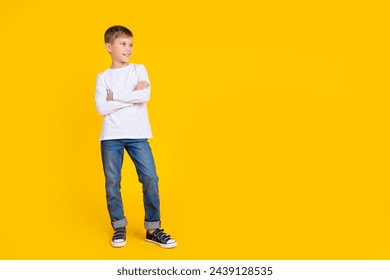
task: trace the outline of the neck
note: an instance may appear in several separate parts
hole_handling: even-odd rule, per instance
[[[127,62],[120,62],[112,61],[111,69],[115,69],[124,67],[130,64]]]

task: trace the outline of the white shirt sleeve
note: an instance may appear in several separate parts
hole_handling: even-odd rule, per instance
[[[126,107],[132,106],[134,104],[115,101],[114,100],[108,101],[107,100],[106,101],[108,88],[106,87],[105,83],[102,78],[98,76],[96,81],[95,100],[97,110],[102,116],[107,115]]]
[[[115,101],[127,103],[145,103],[149,101],[150,97],[150,93],[151,87],[147,72],[143,64],[137,64],[139,65],[135,65],[135,69],[138,80],[138,82],[143,81],[147,81],[149,85],[149,87],[145,89],[140,90],[128,89],[121,90],[113,92],[113,100]]]

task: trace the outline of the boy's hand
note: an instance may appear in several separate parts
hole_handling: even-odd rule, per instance
[[[107,95],[106,100],[108,101],[112,101],[113,99],[113,92],[111,91],[107,91]]]
[[[140,81],[136,86],[134,90],[141,90],[149,87],[149,83],[146,81]]]

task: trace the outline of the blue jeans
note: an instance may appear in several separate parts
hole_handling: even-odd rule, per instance
[[[160,219],[160,206],[158,186],[158,178],[152,153],[149,143],[147,139],[117,139],[113,140],[105,140],[101,141],[101,150],[103,166],[105,178],[105,184],[107,205],[112,225],[114,229],[120,227],[126,226],[127,222],[124,211],[121,193],[121,174],[124,152],[125,149],[135,165],[139,182],[142,183],[143,191],[143,196],[145,215],[144,225],[146,229],[153,229],[160,228],[161,224]]]

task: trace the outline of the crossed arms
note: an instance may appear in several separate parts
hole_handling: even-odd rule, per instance
[[[149,101],[150,97],[150,86],[146,72],[145,68],[142,66],[142,72],[140,76],[140,82],[136,85],[134,89],[126,89],[118,91],[112,92],[107,86],[103,79],[99,75],[97,78],[96,84],[95,101],[98,112],[102,115],[107,115],[117,111],[123,108],[133,106],[134,104],[145,103]]]

